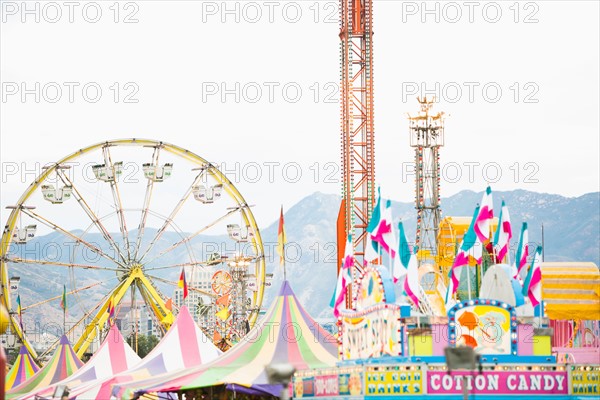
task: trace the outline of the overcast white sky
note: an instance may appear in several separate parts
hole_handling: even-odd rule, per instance
[[[173,143],[224,165],[247,201],[257,205],[254,211],[262,228],[277,218],[280,203],[287,207],[316,190],[339,194],[339,107],[335,91],[339,78],[338,1],[305,1],[261,2],[142,1],[128,2],[3,2],[0,46],[2,91],[0,133],[2,171],[1,206],[14,203],[35,175],[23,173],[95,142],[127,137],[145,137]],[[573,196],[599,190],[599,5],[598,1],[471,2],[407,2],[375,0],[374,5],[375,108],[377,179],[385,195],[405,202],[413,199],[413,177],[402,172],[414,157],[408,141],[406,113],[419,110],[415,99],[422,86],[440,99],[436,109],[451,113],[446,125],[446,144],[441,153],[444,177],[441,195],[447,196],[464,189],[483,190],[486,175],[495,190],[524,189]],[[260,164],[262,176],[256,177],[256,163]]]

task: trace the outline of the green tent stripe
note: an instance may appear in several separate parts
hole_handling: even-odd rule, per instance
[[[243,368],[257,356],[265,346],[270,336],[271,330],[275,327],[271,324],[278,321],[272,321],[272,314],[268,320],[260,326],[269,326],[269,330],[263,330],[259,331],[259,339],[255,342],[245,342],[237,352],[243,351],[237,358],[233,353],[226,361],[232,361],[227,364],[216,364],[203,373],[195,380],[188,385],[182,386],[182,390],[215,385],[216,382],[220,382],[229,374]],[[283,305],[283,299],[279,298],[276,307],[273,307],[274,315],[280,315]],[[251,331],[246,337],[254,338]]]
[[[304,360],[311,368],[318,367],[316,364],[325,365],[317,356],[312,350],[306,341],[307,336],[313,338],[313,335],[308,335],[308,333],[311,333],[309,328],[309,332],[305,332],[303,328],[301,339],[297,341],[297,344]],[[309,326],[303,318],[299,311],[296,301],[292,301],[294,302],[290,302],[290,307],[292,319],[295,324]]]

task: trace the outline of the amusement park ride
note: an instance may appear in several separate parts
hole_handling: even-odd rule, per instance
[[[367,241],[367,225],[375,203],[375,146],[374,123],[373,82],[373,55],[372,40],[373,36],[372,1],[350,0],[341,0],[340,4],[341,74],[341,128],[343,217],[345,232],[341,237],[345,239],[351,233],[354,240],[355,278],[362,269]]]
[[[197,269],[213,269],[212,287],[199,288],[191,281],[189,291],[210,300],[207,308],[213,315],[203,327],[216,340],[230,343],[242,336],[256,321],[263,298],[266,275],[262,240],[249,205],[235,187],[216,166],[188,150],[166,143],[148,140],[129,139],[101,143],[79,150],[44,169],[13,207],[3,232],[0,256],[2,284],[1,300],[11,312],[10,335],[18,342],[22,342],[34,357],[38,356],[30,340],[41,329],[61,331],[65,328],[69,337],[75,337],[74,349],[80,357],[103,336],[106,326],[109,304],[113,305],[118,313],[124,301],[136,305],[142,300],[159,329],[164,332],[174,320],[174,309],[161,292],[169,286],[177,286],[177,277],[183,267],[191,278]],[[48,304],[61,298],[63,282],[67,285],[66,294],[68,306],[66,326],[49,329],[51,309]],[[9,284],[18,278],[23,285],[35,288],[31,296],[20,296],[20,316],[15,305],[19,286]],[[35,238],[41,227],[53,234],[50,242],[40,242]],[[212,235],[210,246],[218,246],[218,253],[209,252],[202,235]],[[53,350],[51,345],[40,357]],[[47,275],[40,282],[39,272]],[[48,280],[58,282],[48,287]],[[193,304],[192,311],[202,305]],[[131,221],[137,223],[132,230]]]
[[[410,145],[415,148],[415,173],[416,177],[415,200],[417,212],[417,223],[415,244],[419,249],[428,251],[432,254],[437,254],[437,241],[441,219],[440,196],[440,185],[441,181],[440,166],[440,157],[439,150],[444,144],[444,112],[440,112],[434,115],[429,114],[435,99],[431,100],[425,99],[418,99],[421,106],[420,114],[413,116],[409,116]]]

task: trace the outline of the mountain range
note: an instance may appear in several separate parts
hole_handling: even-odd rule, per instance
[[[504,199],[510,212],[513,234],[511,245],[513,260],[522,221],[528,223],[530,245],[542,243],[542,223],[544,228],[544,261],[590,261],[600,266],[600,191],[573,198],[552,194],[540,193],[523,190],[493,192],[495,215],[499,215],[501,199]],[[336,282],[336,221],[341,197],[331,194],[315,193],[308,196],[289,209],[285,215],[286,236],[289,242],[298,244],[302,251],[302,258],[287,261],[287,276],[301,301],[312,315],[321,319],[332,319],[332,313],[329,305]],[[482,193],[464,190],[441,201],[443,216],[471,216],[476,205],[482,198]],[[392,202],[394,220],[402,218],[409,241],[414,241],[416,226],[416,214],[414,203]],[[268,270],[274,272],[273,285],[267,296],[267,303],[272,299],[282,277],[281,267],[275,262],[270,262]],[[273,244],[277,238],[278,221],[262,230],[263,241]],[[296,253],[290,250],[289,255]]]
[[[298,298],[312,316],[321,320],[332,319],[332,313],[329,306],[336,280],[336,221],[340,203],[339,195],[316,192],[304,198],[285,212],[285,226],[288,243],[286,247],[286,274]],[[513,229],[513,256],[522,220],[529,223],[529,243],[542,243],[541,225],[544,226],[545,261],[589,261],[600,264],[600,192],[569,198],[558,195],[517,190],[493,193],[496,216],[499,212],[501,199],[505,200],[510,212]],[[27,324],[46,324],[53,321],[59,333],[62,326],[58,304],[63,284],[69,281],[69,269],[46,268],[40,265],[16,264],[10,274],[22,277],[19,292],[25,306],[54,297],[55,301],[46,303],[26,313]],[[267,264],[267,272],[273,273],[272,286],[267,288],[263,308],[267,308],[277,292],[283,278],[283,271],[275,251],[277,239],[278,220],[261,230]],[[481,199],[482,193],[464,191],[442,200],[443,216],[471,216],[475,206]],[[31,249],[46,249],[43,257],[67,263],[72,250],[67,251],[47,244],[60,242],[60,234],[55,233],[37,237],[26,245]],[[409,241],[414,238],[416,219],[414,204],[392,201],[394,220],[402,218]],[[108,280],[114,288],[118,280],[114,272],[90,269],[76,271],[77,288]],[[111,286],[107,284],[93,287],[78,297],[70,297],[73,319],[84,311],[78,311],[79,302],[98,303]],[[224,248],[232,248],[233,244],[226,236],[200,236],[189,242],[197,259],[206,259],[207,243],[227,243]],[[163,256],[155,266],[173,265],[189,262],[189,251],[183,246]],[[163,249],[180,240],[183,234],[166,231],[156,247]],[[156,269],[152,274],[172,281],[177,280],[178,272],[171,269]],[[157,282],[155,286],[167,296],[172,296],[173,286]],[[86,235],[86,241],[103,242],[98,233]],[[109,262],[101,259],[91,260],[90,264],[107,267]],[[156,232],[147,227],[147,237],[152,238]],[[148,259],[157,255],[151,252]]]

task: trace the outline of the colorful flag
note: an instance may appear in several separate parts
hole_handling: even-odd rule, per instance
[[[542,284],[542,277],[540,263],[541,263],[542,247],[538,246],[535,253],[530,267],[528,271],[527,276],[523,285],[523,296],[527,295],[529,298],[533,307],[536,307],[542,300],[541,292]]]
[[[172,298],[169,298],[165,304],[165,308],[170,311],[172,311],[173,307],[172,302]]]
[[[520,234],[518,247],[516,252],[515,261],[515,265],[516,273],[514,278],[520,278],[522,281],[525,277],[526,273],[526,268],[528,255],[528,227],[527,222],[523,222],[522,227]]]
[[[378,226],[374,229],[376,229],[372,238],[376,243],[394,259],[396,252],[394,248],[396,240],[392,226],[392,222],[391,201],[387,199],[386,205],[380,216]]]
[[[484,192],[480,208],[479,213],[476,218],[476,222],[474,228],[476,234],[482,244],[485,244],[489,240],[490,236],[490,224],[492,221],[494,215],[493,212],[493,206],[492,191],[489,185]]]
[[[398,251],[400,263],[399,268],[394,268],[393,278],[396,283],[400,277],[406,275],[403,284],[404,293],[408,296],[417,308],[419,305],[419,288],[418,265],[418,261],[416,255],[416,248],[412,248],[408,242],[405,233],[402,222],[399,222],[398,226],[399,234],[399,246]]]
[[[462,267],[469,265],[469,255],[477,260],[477,263],[481,263],[482,259],[482,245],[475,231],[476,220],[481,208],[477,205],[470,225],[462,240],[460,248],[455,257],[451,272],[452,272],[451,276],[452,294],[455,294],[458,289]]]
[[[371,214],[371,215],[368,226],[366,227],[367,232],[371,233],[375,232],[381,218],[381,195],[380,188],[378,188],[377,201],[375,206]]]
[[[107,309],[109,316],[108,318],[110,327],[111,326],[114,325],[115,321],[115,310],[113,298],[111,296]]]
[[[373,262],[379,259],[379,246],[378,242],[374,238],[377,232],[381,218],[381,201],[380,188],[378,188],[378,195],[376,204],[371,214],[370,220],[368,225],[366,229],[367,233],[367,237],[365,247],[364,258],[364,262],[365,266],[368,262]]]
[[[185,275],[185,270],[183,267],[182,270],[179,280],[178,285],[179,288],[182,288],[183,292],[183,297],[184,301],[187,297],[188,295],[188,288]]]
[[[338,279],[334,295],[330,304],[333,308],[334,316],[339,318],[339,312],[341,308],[345,306],[348,285],[350,285],[352,281],[352,268],[354,264],[354,249],[351,235],[349,235],[345,247],[344,259],[343,260],[342,267],[339,272]]]
[[[379,251],[379,247],[378,243],[374,239],[372,234],[367,232],[366,237],[367,235],[365,246],[366,247],[364,257],[364,264],[366,267],[367,263],[379,264],[379,258],[380,256]]]
[[[508,253],[510,246],[510,241],[512,237],[512,229],[508,209],[503,199],[500,214],[498,227],[495,233],[494,240],[493,239],[496,256],[496,263],[502,263]]]
[[[281,208],[278,231],[278,239],[276,250],[280,258],[280,265],[285,265],[285,253],[286,235],[284,225],[283,206]]]
[[[60,306],[63,310],[63,311],[66,315],[67,310],[66,287],[66,285],[63,285],[63,292],[60,304]]]
[[[16,302],[17,304],[17,313],[19,318],[19,322],[22,330],[22,309],[20,295],[19,293],[17,296]]]
[[[415,253],[410,257],[410,262],[408,267],[408,271],[403,287],[404,292],[411,300],[418,309],[419,305],[419,286],[418,265],[418,261]]]
[[[410,256],[412,249],[407,240],[402,222],[399,222],[398,227],[399,235],[399,239],[398,250],[394,259],[392,275],[394,283],[396,283],[403,277],[407,274],[408,270],[408,266],[410,262]]]

